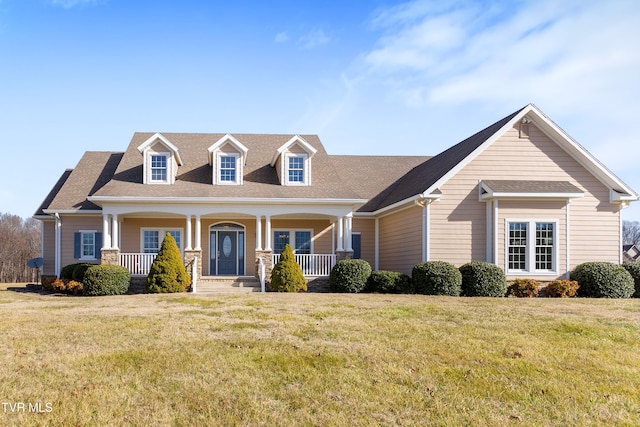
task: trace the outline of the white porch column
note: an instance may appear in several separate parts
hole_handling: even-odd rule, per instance
[[[267,251],[271,251],[272,249],[271,228],[271,223],[270,216],[265,216],[265,241],[264,250]]]
[[[494,204],[493,217],[493,248],[494,255],[493,256],[493,263],[499,266],[498,259],[498,232],[499,220],[498,216],[499,212],[498,213],[499,207],[498,201],[496,198],[493,203]],[[505,264],[504,268],[505,270],[509,267]]]
[[[374,221],[375,221],[374,226],[374,266],[375,270],[379,270],[379,218],[376,217]]]
[[[352,244],[352,221],[353,219],[351,214],[349,214],[345,219],[345,250],[348,251],[353,251]]]
[[[485,202],[486,206],[486,260],[489,264],[493,261],[492,256],[493,258],[493,234],[492,227],[493,229],[492,208],[492,201]]]
[[[186,233],[185,246],[186,244],[185,250],[192,250],[192,227],[191,220],[192,216],[187,214],[186,219]]]
[[[195,232],[195,250],[201,250],[201,219],[200,215],[196,215]]]
[[[256,245],[255,249],[258,251],[262,251],[262,226],[261,215],[257,215],[256,218]]]
[[[111,238],[112,242],[112,249],[119,249],[119,242],[118,240],[119,230],[118,215],[113,213],[112,218],[112,234]]]
[[[60,217],[57,212],[55,215],[55,273],[56,277],[60,278],[61,266],[61,222]]]
[[[343,230],[343,223],[344,217],[339,217],[337,222],[338,226],[337,231],[337,243],[338,245],[336,249],[338,251],[344,251],[343,243],[344,239]]]
[[[102,249],[111,249],[111,238],[109,224],[109,215],[107,214],[103,214],[103,242]]]

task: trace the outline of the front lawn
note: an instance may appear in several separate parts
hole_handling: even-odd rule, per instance
[[[0,287],[0,401],[0,425],[315,425],[319,426],[426,425],[640,425],[640,300],[463,298],[408,295],[258,294],[242,295],[134,295],[111,297],[61,297],[15,292]]]

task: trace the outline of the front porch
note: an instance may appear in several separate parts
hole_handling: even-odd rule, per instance
[[[337,260],[353,257],[352,240],[352,214],[343,207],[339,210],[320,207],[295,208],[302,213],[293,213],[280,208],[280,213],[269,215],[254,215],[237,208],[233,214],[201,211],[195,214],[180,214],[184,207],[172,211],[169,206],[162,206],[170,212],[143,212],[137,209],[117,212],[103,213],[103,232],[102,263],[117,264],[126,267],[133,277],[142,278],[148,274],[164,237],[168,233],[173,236],[181,251],[184,263],[195,282],[218,280],[223,281],[231,277],[253,277],[259,282],[269,282],[271,272],[286,244],[290,245],[294,251],[296,260],[308,280],[327,277]],[[260,207],[268,211],[269,207]]]

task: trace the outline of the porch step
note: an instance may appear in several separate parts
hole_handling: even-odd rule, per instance
[[[198,279],[196,286],[197,293],[239,293],[260,292],[261,290],[260,282],[253,276],[231,276],[227,277],[219,276],[203,276]]]

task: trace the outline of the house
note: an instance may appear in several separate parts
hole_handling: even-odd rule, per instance
[[[635,246],[637,245],[633,244],[626,244],[622,246],[623,254],[623,261],[626,262],[637,262],[640,258],[640,249]]]
[[[531,103],[435,156],[403,156],[329,155],[316,135],[135,133],[125,152],[86,152],[75,168],[64,172],[34,216],[42,221],[44,269],[45,275],[58,275],[62,266],[80,261],[122,264],[135,276],[145,276],[165,234],[171,232],[198,279],[254,276],[261,262],[268,274],[286,243],[292,246],[307,277],[326,276],[337,259],[365,258],[374,268],[409,273],[414,265],[426,260],[445,260],[459,266],[472,260],[488,261],[502,267],[509,278],[524,277],[546,280],[567,277],[569,271],[582,262],[598,260],[621,263],[621,210],[639,196]]]

